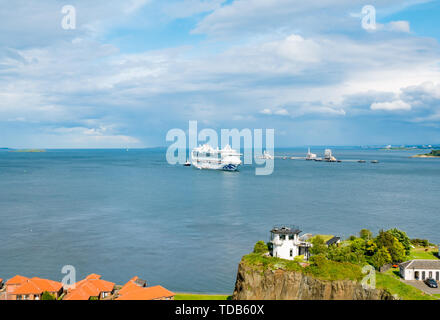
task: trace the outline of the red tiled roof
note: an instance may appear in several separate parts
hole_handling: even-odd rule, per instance
[[[130,286],[129,290],[120,295],[116,300],[154,300],[164,298],[172,297],[176,294],[159,285],[158,286],[148,287],[143,287],[135,286],[137,287]],[[121,293],[121,291],[118,292]]]
[[[68,293],[63,300],[88,300],[92,297],[97,297],[103,292],[109,292],[113,291],[115,284],[111,282],[99,279],[102,277],[100,275],[92,274],[84,279],[76,283],[73,289],[68,290]]]
[[[101,275],[95,274],[91,274],[89,275],[84,279],[100,279],[101,277]]]
[[[31,278],[33,279],[28,279],[23,283],[16,288],[11,294],[17,295],[30,294],[34,294],[39,295],[46,291],[49,292],[56,292],[60,291],[62,287],[62,283],[46,279],[42,279],[37,277]]]
[[[7,281],[6,284],[7,285],[14,285],[21,284],[29,280],[28,278],[23,276],[17,275]]]

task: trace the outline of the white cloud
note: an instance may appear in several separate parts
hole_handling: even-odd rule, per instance
[[[168,15],[175,18],[183,18],[192,16],[196,14],[212,11],[220,7],[226,0],[180,0],[176,2],[166,3],[164,7],[164,12]]]
[[[151,2],[151,0],[129,0],[131,1],[126,1],[128,2],[124,10],[125,12],[130,14],[136,11],[141,8],[147,4]]]
[[[277,115],[285,116],[289,115],[289,112],[285,109],[279,109],[275,111],[274,114]]]
[[[10,17],[0,14],[6,21],[0,21],[0,27],[7,26],[11,32],[7,43],[10,48],[0,48],[0,119],[9,119],[11,123],[41,124],[37,131],[45,131],[49,140],[59,135],[74,140],[80,146],[87,145],[87,137],[91,135],[94,146],[104,139],[119,146],[141,135],[157,134],[161,140],[153,145],[163,144],[161,129],[188,119],[198,119],[212,126],[227,124],[232,120],[239,122],[262,121],[258,113],[273,116],[264,118],[264,125],[279,122],[287,123],[306,116],[311,119],[348,118],[354,111],[372,114],[371,110],[425,112],[417,115],[420,121],[432,121],[438,113],[440,48],[437,40],[419,37],[410,33],[384,32],[365,37],[337,31],[320,34],[318,27],[311,32],[305,31],[311,23],[300,26],[304,19],[312,19],[315,11],[327,31],[336,18],[350,25],[354,22],[361,33],[360,21],[349,17],[350,8],[360,5],[344,0],[332,7],[334,1],[315,1],[300,3],[284,0],[259,0],[236,1],[228,6],[221,1],[188,0],[163,9],[170,16],[189,16],[202,12],[214,11],[203,19],[194,31],[211,35],[238,33],[242,37],[240,41],[220,42],[208,40],[188,46],[133,53],[121,53],[116,45],[107,44],[95,36],[104,30],[116,13],[125,13],[126,2],[110,1],[104,10],[109,16],[96,12],[105,4],[101,1],[93,2],[90,12],[83,13],[89,2],[79,1],[81,18],[77,24],[87,23],[89,32],[81,31],[68,37],[51,30],[51,22],[59,24],[59,11],[56,5],[55,17],[50,23],[30,34],[35,36],[35,41],[25,37],[33,25],[45,17],[29,17],[30,25],[25,24],[28,11],[18,10],[25,15],[19,18],[26,28],[12,22]],[[386,97],[361,101],[346,98],[364,94],[371,98],[376,93],[386,93]],[[409,32],[409,25],[404,21],[389,24],[396,31]],[[141,9],[145,1],[128,2],[128,8]],[[404,112],[394,112],[392,116],[404,116]],[[14,46],[13,35],[20,40]],[[197,8],[188,7],[192,2]],[[245,31],[251,34],[244,38]]]
[[[371,110],[395,111],[407,111],[411,110],[411,105],[401,100],[394,100],[396,101],[387,102],[383,102],[375,103],[371,104]]]
[[[272,114],[272,110],[267,108],[264,109],[260,111],[261,114],[270,115]]]
[[[392,31],[404,32],[409,33],[410,31],[410,25],[408,21],[392,21],[387,24],[388,29]]]

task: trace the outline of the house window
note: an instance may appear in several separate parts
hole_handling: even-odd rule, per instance
[[[290,257],[293,257],[293,249],[290,249]]]
[[[425,280],[425,271],[422,271],[422,280]]]
[[[432,273],[433,272],[429,271],[429,278],[432,278]]]
[[[289,240],[293,240],[294,239],[294,235],[289,235]]]
[[[440,279],[440,272],[437,271],[436,274],[436,280],[439,281]]]
[[[286,238],[286,236],[284,235],[280,235],[280,239],[283,240],[287,239]]]

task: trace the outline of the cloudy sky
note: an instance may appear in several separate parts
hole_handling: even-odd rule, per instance
[[[0,0],[0,147],[72,148],[145,147],[166,146],[165,135],[172,128],[188,129],[188,120],[197,120],[200,128],[275,128],[277,146],[396,144],[440,144],[440,1],[414,0],[383,0],[379,1],[329,0],[79,0]],[[62,7],[71,4],[76,10],[76,29],[62,29]],[[366,30],[362,25],[364,5],[373,5],[376,10],[376,28]]]

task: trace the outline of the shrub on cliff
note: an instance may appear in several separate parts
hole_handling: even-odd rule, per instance
[[[378,269],[384,265],[393,261],[390,254],[386,248],[384,247],[382,247],[371,257],[370,262],[376,269]]]
[[[408,255],[410,254],[411,246],[411,241],[405,232],[400,230],[396,228],[386,231],[392,234],[403,246],[405,250],[405,254]]]
[[[263,241],[258,241],[255,245],[253,251],[253,253],[257,253],[261,254],[269,252],[269,249],[267,244]]]
[[[359,234],[361,238],[365,240],[369,240],[373,238],[373,234],[370,230],[366,229],[362,229]]]
[[[328,248],[325,243],[323,238],[320,236],[315,236],[311,241],[312,246],[310,249],[310,253],[313,255],[326,255],[328,250]]]
[[[391,262],[401,262],[405,260],[406,256],[405,249],[401,242],[390,232],[381,230],[375,240],[376,244],[378,248],[386,248],[391,257]]]

